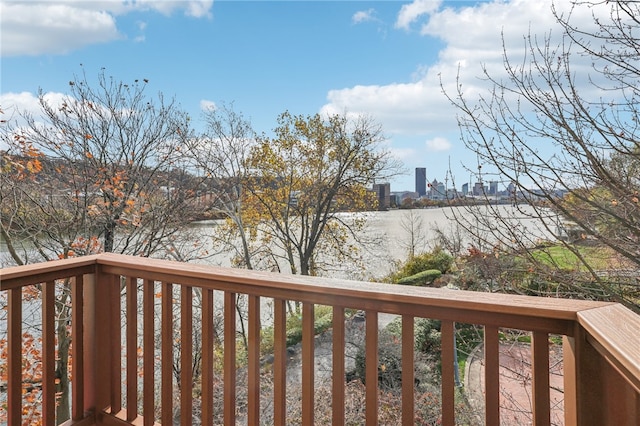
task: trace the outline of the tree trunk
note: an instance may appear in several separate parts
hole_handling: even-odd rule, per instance
[[[60,424],[70,419],[70,384],[68,368],[70,354],[69,349],[71,342],[71,337],[68,331],[68,321],[70,317],[70,310],[66,302],[68,296],[64,295],[57,305],[59,311],[57,328],[58,350],[58,354],[56,362],[56,377],[58,381],[56,385],[56,391],[59,396],[56,408],[56,423]],[[69,292],[68,282],[65,285],[65,294]]]
[[[114,245],[115,231],[116,225],[114,221],[110,220],[105,226],[104,241],[104,252],[113,252]]]

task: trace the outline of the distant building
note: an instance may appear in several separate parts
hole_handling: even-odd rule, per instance
[[[427,192],[426,168],[415,168],[415,192],[417,192],[420,197],[425,196]]]
[[[403,191],[401,192],[394,192],[390,194],[394,197],[395,197],[396,201],[396,205],[400,205],[404,199],[410,199],[414,200],[419,198],[419,194],[417,192],[409,191]]]
[[[490,181],[489,184],[489,195],[497,195],[498,193],[498,182],[496,181]]]
[[[469,192],[469,185],[468,183],[464,183],[462,186],[461,191],[463,196],[466,196]]]
[[[432,200],[442,200],[446,199],[446,192],[444,183],[435,180],[429,184],[429,191],[428,198]]]
[[[373,191],[376,193],[378,202],[378,210],[388,210],[391,205],[391,198],[390,183],[384,183],[380,184],[373,184]]]
[[[476,196],[484,195],[485,193],[484,187],[482,182],[476,182],[473,188],[473,195]]]

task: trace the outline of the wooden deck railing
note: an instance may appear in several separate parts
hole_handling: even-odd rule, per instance
[[[262,411],[260,341],[265,297],[273,301],[273,383],[271,423],[281,425],[287,422],[287,353],[285,329],[287,300],[302,303],[302,424],[314,424],[314,306],[333,306],[332,425],[345,424],[345,308],[366,312],[366,390],[364,400],[367,424],[378,424],[378,313],[402,315],[402,424],[414,424],[414,318],[441,319],[442,425],[455,425],[454,322],[484,326],[484,422],[489,425],[500,424],[499,330],[505,328],[531,332],[533,425],[550,424],[549,341],[551,335],[562,335],[564,359],[564,424],[638,425],[640,416],[640,318],[618,304],[396,286],[220,268],[108,254],[4,269],[0,272],[1,296],[6,304],[7,349],[5,396],[7,425],[23,425],[23,326],[36,317],[42,330],[42,391],[41,408],[42,424],[55,424],[56,391],[55,362],[56,353],[54,300],[64,285],[71,290],[72,419],[65,424],[155,424],[194,424],[194,405],[201,424],[212,424],[214,416],[222,416],[225,425],[260,424]],[[246,400],[238,408],[237,357],[237,295],[247,295]],[[37,285],[41,313],[31,313],[33,302],[24,301],[26,287]],[[216,339],[216,318],[221,309],[223,318],[223,335]],[[194,393],[194,365],[200,365],[199,391]],[[223,387],[214,386],[221,368]],[[203,350],[194,353],[194,341]]]

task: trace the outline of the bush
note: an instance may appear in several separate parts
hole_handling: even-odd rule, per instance
[[[407,285],[428,285],[434,282],[438,278],[442,275],[441,271],[434,269],[426,270],[410,276],[402,278],[397,281],[398,284]]]
[[[453,266],[454,258],[439,247],[433,250],[433,251],[414,256],[408,260],[398,268],[396,272],[391,274],[389,278],[390,282],[397,282],[401,279],[429,270],[438,270],[441,274],[445,274],[449,272]]]
[[[420,318],[415,321],[415,342],[416,350],[434,357],[439,357],[441,349],[441,321],[434,319]]]
[[[449,272],[453,264],[453,257],[440,248],[436,248],[430,252],[425,253],[415,256],[407,261],[400,271],[404,276],[412,275],[425,270],[432,269],[436,269],[440,271],[444,274]]]

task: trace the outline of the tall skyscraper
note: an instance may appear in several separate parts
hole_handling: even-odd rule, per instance
[[[415,190],[418,194],[421,197],[426,195],[426,168],[415,168]]]

